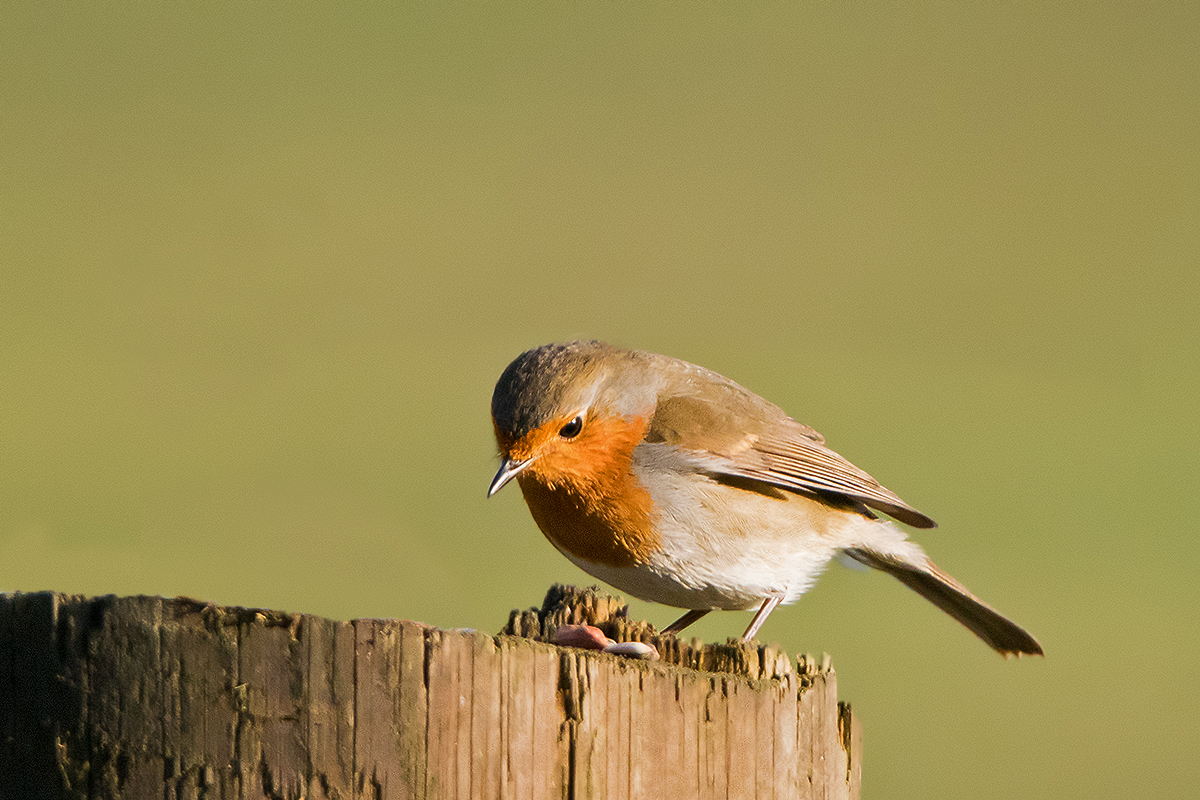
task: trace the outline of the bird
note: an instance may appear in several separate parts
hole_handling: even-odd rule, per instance
[[[713,610],[755,611],[741,641],[750,642],[776,606],[796,602],[835,557],[884,571],[932,602],[1004,656],[1044,653],[1036,638],[978,598],[938,566],[892,520],[917,528],[933,528],[936,523],[827,446],[823,436],[765,399],[720,374],[680,359],[593,341],[575,341],[535,347],[519,355],[502,373],[492,395],[491,414],[501,463],[488,489],[489,498],[515,479],[537,526],[559,551],[587,573],[634,597],[687,611],[662,632],[677,634]]]

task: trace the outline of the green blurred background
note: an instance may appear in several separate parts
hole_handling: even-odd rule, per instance
[[[580,335],[675,355],[724,372],[821,430],[833,446],[942,524],[917,537],[943,567],[1041,637],[1047,658],[1007,663],[895,580],[835,567],[799,605],[775,613],[762,634],[793,652],[829,652],[865,729],[865,797],[1189,797],[1200,780],[1200,619],[1195,528],[1188,505],[1200,476],[1197,376],[1200,365],[1200,6],[1194,3],[837,5],[698,3],[391,4],[5,4],[0,21],[0,589],[179,595],[348,618],[398,617],[498,631],[511,608],[537,604],[551,581],[592,583],[543,540],[514,490],[484,501],[496,464],[487,407],[495,378],[522,349]],[[695,628],[708,640],[741,632],[743,616],[723,613]],[[664,625],[675,610],[635,602],[634,611]]]

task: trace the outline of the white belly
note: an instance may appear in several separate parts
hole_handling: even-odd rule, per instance
[[[637,598],[686,609],[746,609],[758,607],[766,597],[781,597],[783,603],[792,603],[811,586],[841,546],[847,543],[847,533],[840,528],[861,524],[878,525],[853,514],[829,513],[819,502],[786,492],[775,498],[693,476],[654,477],[651,493],[655,504],[655,522],[661,545],[644,564],[616,568],[563,553],[586,572]]]

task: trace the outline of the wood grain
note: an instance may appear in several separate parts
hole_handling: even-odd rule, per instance
[[[415,622],[371,619],[344,622],[262,609],[224,608],[183,598],[70,596],[49,593],[0,595],[0,797],[93,798],[388,800],[392,798],[554,798],[636,800],[643,798],[858,798],[861,781],[862,730],[847,705],[837,703],[834,671],[808,656],[794,662],[773,648],[737,644],[708,645],[659,636],[647,623],[629,619],[623,603],[600,592],[554,586],[542,608],[512,613],[507,631],[496,637],[468,630],[438,630]],[[593,623],[617,640],[650,642],[663,657],[654,663],[553,645],[546,641],[561,624]]]

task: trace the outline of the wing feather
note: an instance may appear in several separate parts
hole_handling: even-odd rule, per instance
[[[705,469],[714,473],[760,481],[800,493],[830,493],[849,498],[920,529],[934,527],[937,523],[908,504],[869,475],[826,446],[821,434],[789,417],[783,411],[716,373],[708,373],[701,391],[660,398],[646,436],[646,442],[660,442],[696,452]]]

